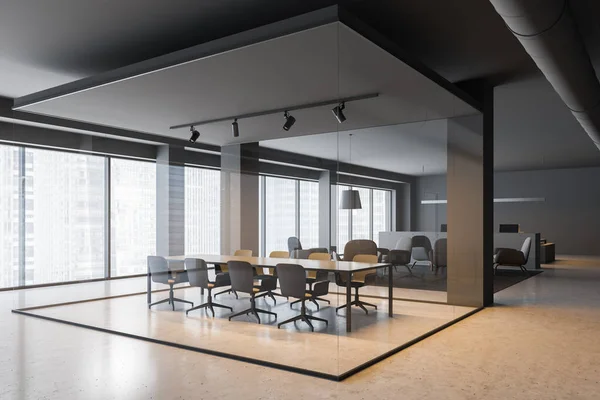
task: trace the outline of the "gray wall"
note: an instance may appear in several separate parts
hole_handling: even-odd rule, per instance
[[[518,223],[524,232],[541,232],[541,237],[556,243],[556,253],[561,254],[584,255],[600,255],[600,184],[600,168],[582,168],[495,173],[495,197],[545,197],[545,202],[525,203],[495,203],[495,225],[502,223]]]
[[[519,223],[523,232],[540,232],[542,237],[556,244],[557,254],[586,255],[600,255],[600,168],[579,168],[577,169],[564,169],[506,172],[496,172],[494,178],[495,198],[541,197],[545,198],[545,202],[501,203],[494,203],[494,228],[496,232],[500,223]],[[446,199],[446,176],[429,176],[416,179],[417,203],[412,213],[416,223],[415,230],[424,231],[438,231],[440,224],[446,223],[446,205],[421,205],[420,200]]]

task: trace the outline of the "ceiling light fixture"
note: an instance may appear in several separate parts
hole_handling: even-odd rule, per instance
[[[199,137],[200,135],[200,133],[196,130],[195,130],[194,126],[190,126],[191,136],[189,140],[191,143],[195,143]]]
[[[287,112],[289,111],[285,111],[284,113],[284,117],[286,121],[283,126],[283,128],[285,131],[289,131],[296,121],[296,120],[292,115]]]
[[[344,115],[343,111],[345,108],[345,102],[343,102],[331,110],[337,120],[340,124],[344,122],[346,119],[345,115]]]
[[[237,117],[232,124],[232,129],[233,137],[235,138],[239,137],[239,128],[237,120]]]
[[[289,113],[294,111],[314,108],[318,108],[326,106],[336,105],[338,106],[331,111],[333,111],[339,108],[344,109],[345,103],[365,100],[375,98],[379,96],[379,93],[368,93],[368,94],[332,99],[309,103],[290,105],[283,107],[254,112],[243,114],[225,116],[207,120],[192,121],[182,124],[172,126],[168,129],[181,129],[189,127],[190,125],[199,126],[238,119],[238,120],[258,117],[267,115],[278,114],[285,112],[289,117]],[[345,119],[345,115],[341,118]],[[290,129],[292,125],[288,125]],[[295,123],[295,118],[293,120]]]

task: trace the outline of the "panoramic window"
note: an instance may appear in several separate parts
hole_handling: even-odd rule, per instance
[[[145,273],[147,271],[146,260],[147,256],[155,254],[156,250],[156,164],[153,162],[113,158],[111,164],[111,276],[120,276]]]
[[[25,197],[25,284],[41,284],[55,282],[72,281],[104,277],[105,223],[105,158],[101,156],[48,150],[25,148]]]
[[[11,287],[25,284],[20,273],[20,263],[19,218],[21,206],[20,191],[20,152],[24,149],[14,146],[0,145],[0,287]]]
[[[369,239],[374,241],[379,245],[379,233],[383,231],[389,231],[391,228],[391,191],[359,187],[341,186],[337,186],[338,194],[338,201],[341,196],[342,191],[351,189],[358,190],[360,196],[362,208],[355,210],[350,210],[338,209],[337,238],[337,246],[340,253],[343,253],[345,245],[350,239]]]
[[[220,171],[194,167],[185,167],[185,254],[220,254]]]
[[[319,195],[317,182],[293,179],[264,176],[260,178],[261,190],[261,217],[264,227],[264,233],[261,229],[261,249],[266,256],[272,251],[281,251],[288,250],[287,239],[293,235],[299,238],[304,248],[318,247],[319,241]]]

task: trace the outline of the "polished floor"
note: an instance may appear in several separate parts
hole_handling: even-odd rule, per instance
[[[298,315],[299,304],[290,309],[290,303],[284,298],[278,297],[275,305],[272,299],[257,299],[257,308],[277,313],[277,318],[261,314],[261,325],[257,324],[254,316],[240,316],[229,322],[230,311],[216,308],[214,317],[208,317],[205,310],[194,310],[187,317],[185,311],[190,305],[177,302],[174,312],[170,305],[165,303],[157,305],[150,310],[146,307],[146,295],[132,296],[41,308],[28,311],[30,315],[42,316],[125,334],[227,355],[240,357],[323,374],[333,379],[418,338],[473,311],[473,308],[408,301],[394,301],[394,318],[388,318],[388,301],[379,298],[365,297],[361,298],[378,306],[377,311],[370,307],[368,315],[354,306],[352,312],[352,332],[346,333],[345,310],[336,311],[336,306],[344,304],[345,296],[334,294],[324,297],[331,301],[331,305],[321,302],[321,308],[317,312],[315,304],[307,304],[307,314],[325,319],[330,323],[313,322],[315,331],[311,332],[308,325],[302,322],[285,324],[279,330],[276,324]],[[233,308],[235,312],[249,308],[249,298],[241,293],[239,301],[232,295],[221,295],[215,301]],[[188,288],[176,290],[176,297],[200,304],[208,299],[200,294],[200,288]],[[167,293],[153,294],[153,301],[166,299]]]
[[[401,397],[407,399],[598,399],[600,388],[600,343],[597,339],[600,328],[600,258],[570,257],[545,268],[546,272],[496,294],[497,306],[488,308],[340,383],[328,381],[226,359],[13,314],[9,309],[62,301],[74,298],[76,285],[52,288],[0,293],[0,399],[195,399],[199,398],[246,399],[389,399]],[[121,292],[119,280],[90,288],[79,296],[90,297],[109,290],[113,296]]]

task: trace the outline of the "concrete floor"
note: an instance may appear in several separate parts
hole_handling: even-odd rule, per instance
[[[600,331],[600,259],[579,257],[561,261],[546,268],[546,272],[496,294],[497,306],[489,308],[340,383],[332,382],[88,330],[11,314],[10,308],[36,305],[45,294],[59,298],[69,287],[0,293],[0,399],[200,399],[204,398],[289,399],[383,399],[400,397],[407,399],[598,399],[600,390],[600,342],[597,338]],[[112,287],[113,296],[120,289]]]
[[[388,317],[388,301],[379,298],[365,297],[361,298],[378,306],[377,311],[370,307],[368,314],[354,306],[352,310],[352,333],[346,333],[346,310],[335,313],[336,306],[344,304],[345,296],[332,294],[322,297],[331,301],[331,305],[322,302],[320,311],[312,304],[307,305],[307,314],[328,320],[328,326],[321,322],[314,322],[315,331],[311,333],[306,323],[287,324],[278,329],[277,323],[299,315],[299,304],[292,311],[286,298],[278,297],[276,306],[271,299],[258,299],[256,307],[277,313],[277,320],[270,316],[261,315],[261,325],[257,324],[253,316],[240,316],[228,322],[229,310],[215,309],[215,317],[206,317],[206,310],[196,310],[186,316],[184,310],[191,308],[188,304],[176,303],[175,311],[166,303],[147,308],[146,295],[138,295],[36,309],[27,312],[33,314],[147,338],[258,360],[335,376],[345,373],[471,312],[475,308],[409,301],[394,301],[394,318]],[[232,307],[237,312],[249,308],[248,296],[241,293],[239,301],[232,295],[219,296],[216,302]],[[200,304],[207,301],[206,296],[200,296],[200,289],[188,287],[177,291],[176,297]],[[168,297],[165,292],[153,295],[154,301]]]

